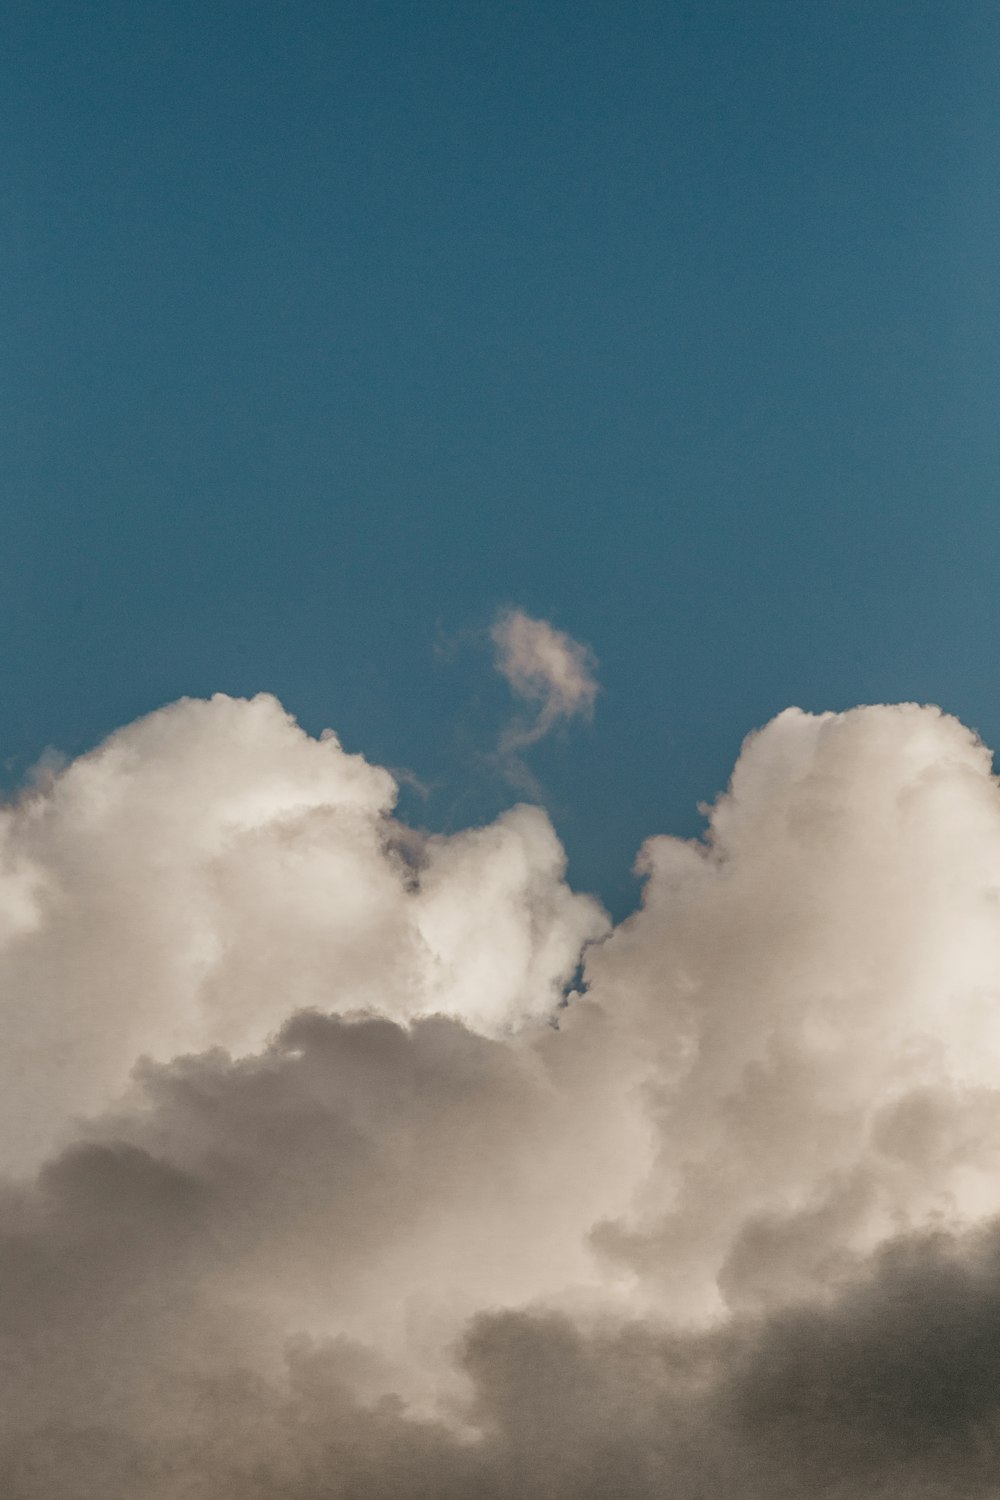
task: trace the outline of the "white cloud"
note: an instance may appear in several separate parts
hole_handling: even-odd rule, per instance
[[[448,838],[405,835],[391,817],[396,787],[389,773],[343,751],[334,735],[310,740],[271,697],[240,701],[218,696],[210,702],[182,701],[132,725],[0,816],[0,976],[6,1080],[0,1095],[0,1159],[12,1168],[48,1149],[76,1114],[101,1109],[123,1085],[138,1055],[162,1059],[219,1044],[240,1053],[260,1046],[291,1012],[308,1006],[340,1013],[369,1008],[399,1020],[442,1010],[488,1032],[550,1011],[576,966],[582,944],[603,933],[607,922],[595,901],[570,893],[563,880],[564,856],[546,816],[537,808],[517,807],[489,827]]]
[[[994,1481],[985,1438],[1000,1418],[991,1331],[1000,1321],[1000,796],[985,748],[953,718],[908,704],[813,717],[791,709],[749,739],[702,843],[655,837],[643,849],[644,907],[611,933],[598,905],[566,887],[562,851],[544,813],[528,807],[450,838],[418,835],[393,819],[393,778],[328,738],[309,739],[271,697],[164,708],[53,775],[0,816],[0,1135],[9,1181],[0,1196],[0,1486],[18,1499],[313,1500],[314,1495],[559,1500],[724,1493],[738,1500],[819,1494],[985,1500]],[[593,705],[593,668],[569,639],[521,616],[496,640],[506,676],[549,725]],[[946,1372],[947,1402],[921,1383],[928,1360]],[[558,1004],[582,954],[588,992]]]
[[[985,747],[959,723],[933,709],[902,704],[813,717],[791,709],[746,742],[729,791],[712,811],[706,844],[652,839],[641,857],[648,877],[643,910],[587,962],[592,992],[645,1045],[664,1120],[657,1167],[638,1197],[633,1223],[602,1230],[602,1243],[660,1284],[670,1301],[705,1311],[819,1289],[894,1232],[974,1222],[1000,1212],[1000,826],[1000,797]],[[753,1245],[767,1246],[768,1266],[754,1259]]]

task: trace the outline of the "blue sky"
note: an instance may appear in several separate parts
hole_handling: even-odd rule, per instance
[[[416,773],[429,795],[406,792],[409,816],[445,828],[487,816],[515,795],[484,759],[508,710],[503,685],[491,672],[487,632],[498,608],[513,603],[593,646],[603,688],[593,723],[534,747],[530,762],[571,856],[571,877],[621,909],[633,899],[627,871],[643,836],[697,830],[696,803],[723,785],[743,734],[791,702],[814,710],[899,698],[938,701],[999,743],[1000,523],[999,13],[978,0],[841,3],[365,3],[94,5],[10,4],[0,22],[3,213],[2,748],[10,785],[48,745],[75,754],[121,723],[182,694],[275,692],[311,731],[332,723],[348,747]]]

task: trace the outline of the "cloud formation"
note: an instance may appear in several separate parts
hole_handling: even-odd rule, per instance
[[[590,649],[546,621],[530,617],[520,609],[501,610],[491,629],[496,667],[518,699],[536,710],[532,721],[519,721],[507,727],[501,742],[501,754],[510,755],[532,745],[550,733],[558,724],[591,716],[599,687],[596,676],[596,661]]]
[[[731,1497],[735,1500],[977,1500],[994,1494],[1000,1428],[1000,795],[985,747],[953,718],[908,704],[813,717],[791,709],[749,739],[700,842],[653,837],[642,850],[643,908],[613,931],[597,903],[568,890],[561,849],[544,812],[519,806],[490,826],[445,838],[414,833],[393,817],[393,779],[327,737],[309,739],[272,699],[216,699],[164,708],[46,779],[0,815],[3,1185],[0,1189],[0,1491],[14,1500],[432,1500],[572,1500]]]

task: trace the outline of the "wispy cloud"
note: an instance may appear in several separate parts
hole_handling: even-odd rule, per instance
[[[513,696],[532,710],[530,717],[518,717],[508,724],[501,735],[498,754],[510,779],[536,790],[533,778],[521,758],[521,752],[540,741],[558,726],[578,718],[591,719],[599,689],[594,652],[545,620],[532,617],[516,607],[500,611],[490,631],[496,668],[510,686]]]

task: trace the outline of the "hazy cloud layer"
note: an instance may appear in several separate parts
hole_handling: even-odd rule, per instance
[[[984,747],[936,709],[877,707],[815,718],[790,709],[749,740],[701,843],[653,838],[642,851],[643,908],[613,932],[597,904],[567,889],[561,848],[543,812],[527,807],[452,838],[421,836],[393,819],[393,779],[327,737],[307,737],[271,698],[178,703],[122,731],[0,813],[0,961],[3,1013],[0,1233],[0,1492],[14,1500],[460,1500],[649,1500],[974,1499],[995,1495],[1000,1425],[1000,795]],[[594,677],[572,641],[516,628],[500,662],[551,723],[593,703]],[[565,997],[582,956],[586,988]]]

